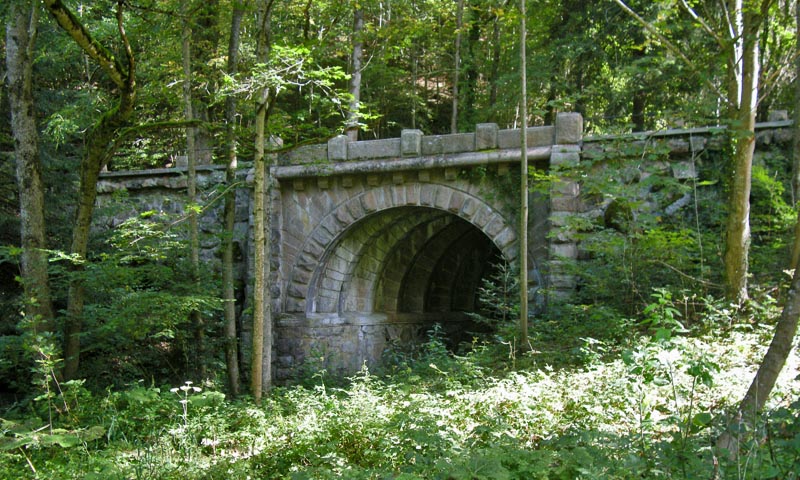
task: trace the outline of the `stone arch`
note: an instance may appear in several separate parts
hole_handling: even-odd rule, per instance
[[[516,232],[500,210],[472,192],[446,185],[426,183],[410,183],[398,185],[383,185],[359,192],[340,203],[326,214],[306,238],[287,277],[287,297],[284,301],[285,313],[338,316],[351,311],[400,313],[413,310],[410,289],[402,286],[410,270],[396,252],[424,256],[423,249],[434,236],[449,228],[450,234],[460,231],[463,235],[471,225],[510,262],[516,257]],[[441,236],[439,245],[448,246]]]

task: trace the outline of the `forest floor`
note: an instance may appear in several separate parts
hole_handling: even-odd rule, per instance
[[[772,326],[739,325],[719,333],[642,335],[620,347],[583,337],[564,350],[516,353],[509,343],[477,343],[462,357],[448,352],[440,338],[432,337],[414,352],[395,352],[391,370],[371,372],[365,369],[346,381],[332,381],[320,369],[303,377],[298,385],[278,387],[257,407],[248,399],[229,400],[213,382],[186,383],[179,386],[154,386],[141,382],[124,389],[91,394],[77,381],[61,386],[62,392],[32,401],[23,413],[6,412],[0,455],[0,478],[197,479],[258,478],[492,479],[661,478],[797,478],[800,471],[800,390],[798,353],[793,353],[772,396],[766,415],[758,418],[753,429],[741,429],[741,453],[735,460],[716,454],[713,445],[729,408],[742,397],[772,335]]]

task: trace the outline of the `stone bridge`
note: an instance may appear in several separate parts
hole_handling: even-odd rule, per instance
[[[518,256],[520,130],[501,130],[494,124],[478,124],[474,133],[428,136],[417,130],[404,130],[400,138],[349,143],[344,136],[335,137],[325,144],[299,148],[279,155],[272,171],[271,289],[275,344],[273,361],[277,379],[286,378],[305,361],[338,373],[355,372],[363,362],[375,363],[390,342],[405,343],[419,338],[437,322],[453,344],[471,339],[469,332],[476,328],[466,313],[475,312],[478,289],[501,261],[512,263]],[[529,194],[529,290],[534,312],[552,296],[569,293],[575,281],[558,266],[560,258],[577,259],[579,246],[567,235],[549,235],[552,226],[562,226],[564,217],[581,209],[577,182],[555,182],[542,192]],[[137,200],[137,210],[181,211],[185,176],[176,168],[136,172],[108,172],[100,183],[101,202],[113,202],[110,192],[125,189]],[[553,165],[569,166],[579,163],[583,139],[581,115],[562,112],[554,125],[527,129],[530,166],[545,171]],[[253,273],[251,189],[239,189],[235,240],[240,254],[239,276],[244,304],[250,303]],[[209,234],[221,231],[221,207],[210,208],[200,225]],[[223,181],[220,167],[200,166],[201,184],[209,189]],[[207,261],[213,261],[218,242],[211,235],[203,244]],[[249,321],[242,320],[243,346],[249,346]],[[103,220],[112,226],[119,218],[107,217]],[[686,143],[685,135],[675,141]]]

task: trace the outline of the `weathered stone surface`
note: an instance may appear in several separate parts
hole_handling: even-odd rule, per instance
[[[573,167],[578,165],[580,161],[580,147],[567,145],[558,145],[553,147],[553,151],[551,153],[550,162],[551,166],[569,167]]]
[[[474,147],[474,133],[466,133],[464,134],[436,135],[432,136],[424,136],[422,140],[422,155],[436,155],[447,154],[471,151]]]
[[[581,114],[572,112],[559,112],[556,117],[555,138],[555,145],[577,144],[582,141],[583,133],[583,119]]]
[[[527,139],[529,148],[552,145],[554,136],[554,127],[550,126],[542,127],[529,127],[527,131]],[[519,149],[521,144],[521,134],[520,129],[507,129],[498,131],[498,148],[503,149],[510,149],[514,148]]]
[[[401,132],[401,152],[402,156],[420,156],[422,153],[422,140],[423,134],[421,130],[411,129],[403,129]]]
[[[327,146],[328,160],[333,161],[344,161],[348,159],[348,137],[344,135],[339,135],[328,140]]]
[[[571,259],[576,259],[578,256],[578,251],[577,246],[573,243],[560,243],[551,245],[551,252],[554,256],[558,258]]]
[[[681,162],[676,162],[671,165],[673,177],[683,180],[688,179],[696,178],[696,173],[694,163],[690,161],[685,161]]]
[[[377,140],[353,142],[348,143],[348,160],[374,159],[396,157],[402,156],[401,151],[401,139],[393,139]]]
[[[493,149],[497,148],[498,125],[495,123],[484,123],[476,125],[475,140],[475,150],[477,151]]]

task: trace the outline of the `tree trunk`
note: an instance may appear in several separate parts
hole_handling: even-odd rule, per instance
[[[113,152],[108,145],[113,145],[121,129],[126,126],[133,113],[136,98],[135,61],[123,26],[122,3],[117,4],[117,25],[122,46],[127,62],[124,66],[116,57],[92,37],[77,17],[59,0],[45,0],[46,7],[60,26],[100,67],[115,85],[118,97],[116,105],[104,113],[99,121],[91,128],[86,137],[86,151],[81,163],[78,202],[70,252],[79,259],[86,259],[91,222],[97,193],[96,188],[100,173]],[[72,266],[73,274],[69,287],[63,375],[66,379],[75,378],[79,368],[80,340],[85,293],[82,277],[83,264],[77,263]]]
[[[497,101],[500,64],[501,60],[501,53],[500,18],[496,12],[493,19],[492,48],[492,58],[489,82],[490,86],[489,104],[490,110],[490,119],[494,120],[497,116],[495,109]]]
[[[521,24],[520,47],[520,62],[521,94],[520,107],[521,129],[521,160],[520,164],[521,186],[519,258],[520,316],[519,320],[520,336],[520,343],[524,349],[528,344],[528,214],[528,162],[527,149],[528,145],[527,138],[527,95],[526,22],[526,0],[520,0]]]
[[[458,0],[457,7],[455,50],[454,52],[453,75],[452,98],[451,129],[452,134],[458,133],[458,113],[459,81],[461,46],[463,19],[464,0]]]
[[[734,137],[733,144],[733,163],[723,259],[724,263],[726,297],[735,304],[741,304],[748,299],[747,279],[750,238],[750,230],[749,221],[752,162],[755,144],[755,119],[758,94],[758,33],[763,18],[756,12],[745,11],[742,16],[741,48],[733,49],[742,53],[739,69],[739,85],[737,97],[728,100],[738,100],[733,118],[732,133]]]
[[[211,78],[217,75],[216,69],[208,66],[218,51],[219,42],[222,37],[219,24],[219,0],[202,0],[198,2],[191,0],[184,0],[192,12],[189,19],[191,35],[190,44],[192,61],[191,65],[195,84],[204,83],[209,87],[215,85]],[[214,101],[214,92],[208,87],[194,90],[192,97],[193,118],[200,121],[200,126],[191,129],[194,135],[196,161],[198,165],[213,164],[214,135],[207,126],[212,120],[212,114],[210,106]]]
[[[363,42],[362,35],[364,26],[363,11],[360,6],[356,6],[354,10],[353,37],[352,43],[353,47],[351,63],[352,63],[352,69],[349,87],[349,92],[351,96],[346,131],[349,141],[358,141],[359,123],[360,95],[362,74]]]
[[[190,271],[191,279],[195,287],[199,287],[199,271],[200,267],[199,252],[199,240],[197,206],[197,173],[196,169],[198,161],[196,145],[196,129],[190,126],[186,129],[187,179],[187,195],[189,223]],[[192,122],[194,118],[192,101],[192,51],[191,47],[192,33],[192,19],[189,12],[189,2],[185,1],[183,5],[182,60],[182,65],[184,77],[183,86],[184,116],[186,122]],[[194,348],[192,352],[194,374],[199,378],[205,378],[204,331],[204,323],[201,313],[197,310],[191,310],[190,318],[194,332]]]
[[[795,100],[793,132],[793,150],[792,173],[792,199],[795,206],[800,199],[800,35],[796,37],[795,62],[795,78],[794,82],[795,90]],[[798,221],[795,227],[795,239],[792,252],[792,265],[797,265],[800,260],[800,241],[796,240],[800,237],[800,221]],[[796,2],[795,18],[796,24],[796,31],[800,32],[800,2]]]
[[[800,34],[796,35],[795,58],[795,77],[794,81],[795,99],[794,104],[793,145],[792,180],[791,178],[792,198],[793,204],[797,204],[800,199]],[[796,28],[796,32],[800,32],[800,2],[796,2],[795,18]],[[797,258],[800,258],[800,252],[796,248],[793,257],[793,264],[796,263]]]
[[[224,212],[224,224],[225,232],[223,236],[222,275],[225,325],[224,329],[225,345],[225,353],[229,392],[233,397],[238,396],[240,389],[236,309],[235,297],[233,263],[233,238],[235,222],[235,206],[236,192],[235,188],[237,164],[237,139],[235,130],[236,114],[236,98],[233,94],[226,97],[226,134],[228,146],[228,164],[226,170],[226,186],[228,190],[225,197]],[[240,39],[241,25],[244,14],[244,10],[235,5],[232,15],[228,53],[227,70],[228,75],[234,76],[238,68],[238,55]]]
[[[254,243],[255,250],[254,261],[255,267],[253,329],[253,348],[251,368],[251,388],[254,401],[259,404],[264,393],[268,392],[271,386],[272,322],[271,317],[271,297],[268,282],[270,275],[270,247],[268,239],[271,228],[271,221],[269,209],[270,197],[270,174],[265,153],[265,130],[268,111],[269,91],[266,85],[259,90],[256,105],[254,169]],[[259,19],[258,42],[256,55],[258,63],[267,63],[270,52],[270,27],[272,0],[263,0],[259,5]]]
[[[54,319],[48,275],[48,261],[46,251],[44,209],[44,188],[42,178],[32,85],[32,71],[35,40],[38,21],[38,3],[33,1],[11,2],[11,10],[6,28],[6,56],[8,92],[11,111],[11,127],[15,145],[16,177],[19,194],[22,254],[20,263],[22,280],[25,296],[25,313],[27,318],[33,320],[31,327],[35,331],[54,331]]]
[[[800,263],[794,263],[794,274],[781,316],[776,326],[772,340],[755,376],[748,390],[739,406],[737,415],[730,424],[730,428],[721,435],[717,442],[717,447],[730,456],[735,458],[738,454],[740,437],[734,432],[748,430],[740,428],[742,424],[751,427],[755,424],[758,415],[762,410],[793,347],[800,316],[800,269]],[[800,237],[796,233],[793,247],[797,250],[800,246]],[[796,223],[800,226],[800,214]]]

